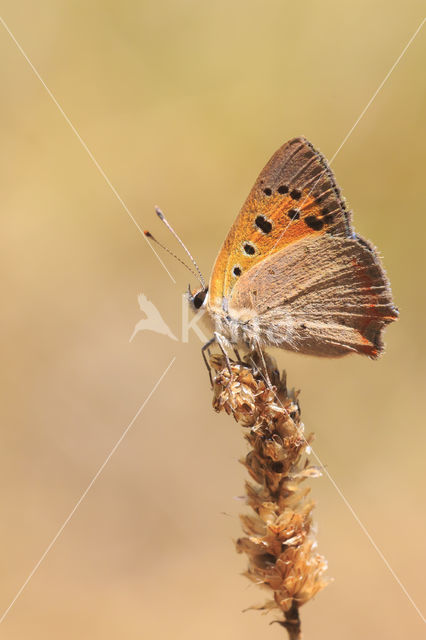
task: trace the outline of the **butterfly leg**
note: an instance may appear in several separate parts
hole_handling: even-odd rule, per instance
[[[214,337],[210,339],[207,343],[204,344],[201,350],[202,355],[203,359],[208,371],[210,382],[213,389],[213,381],[211,371],[211,367],[209,363],[205,354],[205,351],[208,350],[211,345],[216,341],[216,337],[214,335]]]
[[[223,344],[222,335],[215,331],[214,334],[215,339],[219,346],[226,361],[227,367],[231,377],[232,377],[232,374],[231,363],[228,355]]]
[[[237,348],[234,345],[233,350],[235,355],[238,361],[238,362],[242,362],[241,357]]]
[[[264,373],[261,372],[259,366],[258,369],[265,381],[268,388],[272,391],[273,387],[269,376],[267,367],[263,351],[258,341],[256,341],[256,348],[259,358],[260,361],[263,367]],[[253,365],[255,365],[253,358],[251,358]]]
[[[232,374],[231,363],[228,355],[225,349],[221,335],[217,332],[214,332],[214,337],[204,344],[201,350],[203,359],[208,370],[210,382],[213,389],[213,381],[211,371],[211,367],[204,352],[215,342],[219,345],[226,362],[227,367],[231,378],[232,378]]]

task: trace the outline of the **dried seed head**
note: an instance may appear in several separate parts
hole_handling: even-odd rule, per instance
[[[218,413],[223,410],[248,430],[245,436],[251,448],[243,461],[253,482],[246,482],[246,501],[253,513],[240,516],[245,536],[237,540],[237,551],[247,554],[249,563],[246,574],[249,579],[272,590],[273,596],[261,609],[281,609],[286,619],[280,623],[288,629],[291,639],[300,637],[299,608],[317,594],[328,582],[322,577],[327,567],[325,559],[317,553],[312,526],[311,514],[314,504],[308,498],[309,488],[302,485],[307,478],[320,476],[320,471],[309,464],[306,455],[311,436],[305,437],[296,391],[287,391],[285,375],[280,376],[272,359],[265,355],[267,371],[255,360],[227,363],[223,355],[213,355],[209,361],[215,372],[213,406]]]

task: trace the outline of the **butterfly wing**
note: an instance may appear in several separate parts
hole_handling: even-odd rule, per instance
[[[317,238],[307,237],[270,256],[242,275],[233,290],[229,305],[229,314],[247,321],[244,326],[245,336],[248,341],[266,346],[273,345],[313,355],[338,356],[353,352],[362,353],[374,358],[379,356],[383,350],[382,331],[386,325],[397,317],[388,281],[372,247],[356,238],[348,238],[324,234]]]
[[[374,248],[353,232],[350,216],[333,175],[324,157],[305,138],[294,138],[277,151],[260,174],[227,237],[215,263],[209,287],[209,307],[212,312],[238,321],[240,331],[246,341],[280,346],[317,355],[341,355],[353,351],[376,357],[383,349],[381,334],[385,325],[397,317],[388,281]]]
[[[332,173],[324,157],[304,138],[294,138],[285,144],[274,154],[257,179],[248,197],[228,234],[215,262],[209,288],[209,303],[212,308],[222,308],[241,274],[245,272],[266,257],[305,237],[312,237],[327,233],[349,237],[352,233],[350,217]]]

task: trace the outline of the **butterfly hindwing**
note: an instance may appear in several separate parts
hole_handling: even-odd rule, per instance
[[[397,311],[393,304],[389,283],[372,246],[356,237],[349,238],[325,234],[318,238],[307,237],[276,253],[271,255],[243,274],[233,289],[229,304],[229,315],[243,321],[247,339],[256,344],[278,346],[314,355],[337,356],[352,352],[362,353],[374,358],[383,351],[382,332],[385,326],[397,318]]]

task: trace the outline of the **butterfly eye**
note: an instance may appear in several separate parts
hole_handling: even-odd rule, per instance
[[[263,233],[268,234],[272,229],[272,225],[265,217],[260,215],[256,217],[255,222],[256,225]]]
[[[248,243],[245,243],[243,246],[244,252],[248,255],[254,255],[255,253],[255,248],[252,244]]]
[[[233,275],[237,277],[241,275],[241,268],[237,266],[235,266],[233,270]]]
[[[270,196],[272,195],[272,190],[270,188],[267,188],[263,189],[263,190],[265,194],[265,195]]]
[[[200,309],[203,304],[207,294],[208,289],[203,289],[194,295],[192,300],[194,305],[195,309]]]

